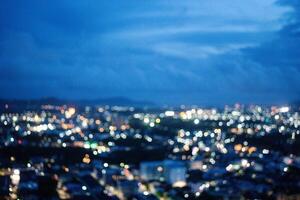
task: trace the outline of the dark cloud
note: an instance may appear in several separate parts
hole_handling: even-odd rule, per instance
[[[270,90],[274,90],[280,92],[286,93],[287,98],[292,94],[296,94],[300,92],[300,56],[300,48],[299,50],[300,42],[300,10],[299,12],[300,5],[299,1],[293,1],[281,0],[277,3],[282,6],[287,6],[292,8],[290,12],[286,13],[283,17],[284,23],[283,27],[278,31],[275,38],[267,42],[263,43],[258,47],[254,48],[246,48],[243,52],[247,58],[261,65],[266,73],[265,78],[271,82],[270,86]],[[300,97],[296,95],[293,97],[298,98]]]
[[[19,2],[13,1],[1,2],[0,11],[0,83],[1,97],[21,98],[25,97],[56,96],[66,98],[96,98],[106,96],[124,96],[133,98],[150,100],[160,103],[213,103],[220,104],[238,101],[249,102],[285,102],[298,97],[300,88],[299,71],[299,20],[298,1],[281,1],[275,5],[274,0],[244,2],[237,0],[232,0],[230,4],[218,1],[163,2],[159,1],[143,2],[135,0],[131,1],[116,1],[102,2],[89,0],[81,2],[55,0],[50,3],[32,0]]]
[[[295,0],[281,0],[277,3],[282,6],[287,6],[293,9],[284,16],[284,25],[278,33],[276,38],[266,43],[263,43],[259,48],[249,49],[245,51],[247,55],[248,54],[255,60],[267,67],[280,67],[284,69],[289,67],[296,68],[300,71],[300,49],[298,48],[300,44],[300,2]]]

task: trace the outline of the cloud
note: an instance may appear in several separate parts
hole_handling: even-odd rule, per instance
[[[299,64],[298,35],[299,14],[295,7],[298,1],[281,1],[275,5],[273,0],[242,1],[238,0],[224,1],[154,1],[149,2],[133,1],[112,1],[107,2],[91,1],[78,2],[68,1],[52,1],[48,3],[33,0],[16,4],[11,1],[1,2],[0,11],[0,88],[2,97],[22,97],[55,96],[67,98],[95,98],[103,96],[125,96],[134,98],[151,100],[161,103],[183,103],[232,102],[241,100],[247,102],[281,101],[294,98],[299,90],[298,68]]]
[[[282,28],[278,33],[276,38],[272,40],[262,44],[259,48],[251,48],[244,51],[249,56],[254,60],[258,62],[267,67],[278,67],[282,68],[282,72],[284,73],[284,69],[289,68],[295,68],[300,69],[300,59],[299,57],[300,53],[300,49],[298,48],[300,44],[300,13],[298,8],[300,3],[296,1],[288,1],[282,0],[278,1],[279,5],[288,6],[292,9],[285,18],[285,24]]]
[[[207,59],[207,58],[212,56],[216,56],[228,53],[232,53],[237,50],[239,50],[243,48],[254,46],[256,44],[235,44],[217,45],[194,45],[186,43],[162,43],[152,47],[153,51],[160,54],[164,56],[167,56],[179,58],[191,60],[192,59]]]

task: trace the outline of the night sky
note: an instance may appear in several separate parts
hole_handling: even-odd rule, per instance
[[[53,0],[49,1],[33,0],[1,0],[0,8],[0,98],[29,98],[52,97],[71,99],[91,99],[120,96],[138,100],[152,101],[159,104],[182,104],[217,105],[237,102],[246,103],[285,103],[300,99],[300,0],[294,0],[222,0],[185,1],[179,0],[164,1],[160,0],[143,1],[139,0],[105,1],[95,1]]]

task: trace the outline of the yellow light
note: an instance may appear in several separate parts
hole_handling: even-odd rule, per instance
[[[65,114],[66,118],[70,118],[76,113],[76,109],[72,107],[70,107],[66,112],[65,110]]]
[[[162,121],[158,118],[156,118],[155,122],[158,124]]]
[[[180,112],[180,116],[183,120],[187,119],[187,116],[185,112]]]
[[[220,134],[221,133],[221,129],[218,128],[213,131],[217,134]]]
[[[177,187],[181,188],[186,186],[186,182],[184,181],[178,181],[174,183],[173,186],[173,187]]]

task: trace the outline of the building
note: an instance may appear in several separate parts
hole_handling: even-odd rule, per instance
[[[166,182],[173,185],[174,184],[181,183],[179,186],[186,183],[186,174],[187,170],[185,165],[182,161],[166,160],[164,162],[164,178]]]
[[[142,162],[140,165],[140,167],[141,179],[145,181],[156,180],[161,180],[163,176],[163,163],[160,161],[153,161],[151,162]]]
[[[181,161],[171,160],[166,160],[162,161],[144,162],[140,164],[141,178],[141,179],[145,181],[156,180],[163,180],[170,184],[181,183],[185,183],[186,179],[186,170],[187,170],[185,165],[186,164]]]

